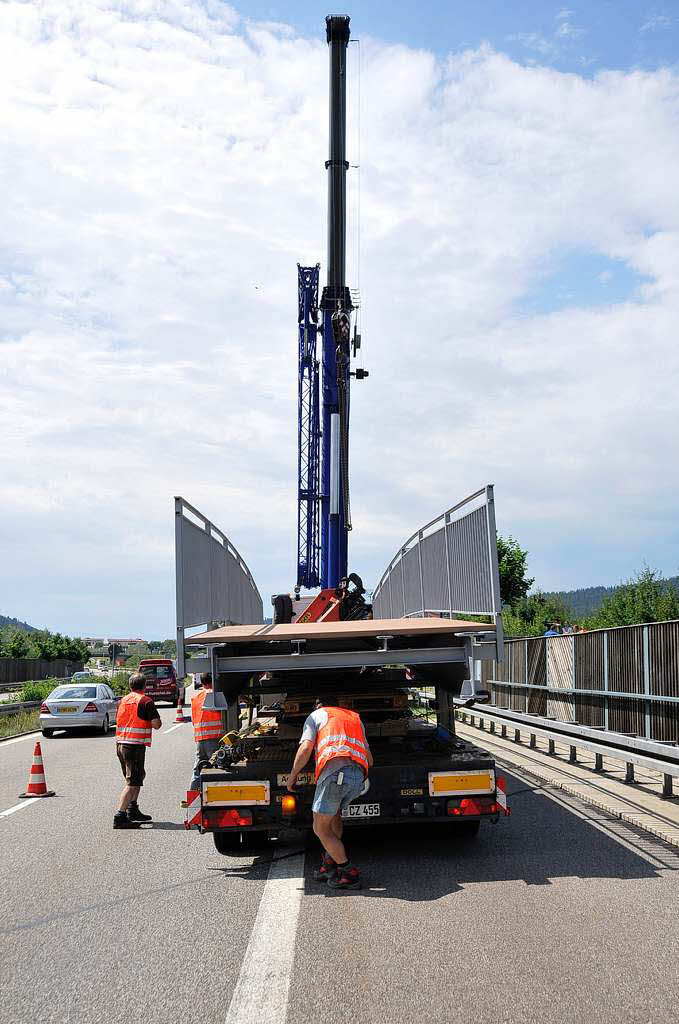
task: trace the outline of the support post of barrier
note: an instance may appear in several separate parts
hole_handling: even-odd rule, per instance
[[[529,745],[531,749],[535,749],[536,745],[536,736],[534,733],[530,733]]]
[[[577,750],[576,746],[570,745],[569,750],[569,763],[576,763],[577,759]]]
[[[501,724],[501,737],[506,739],[507,735],[507,728],[505,724]]]
[[[516,743],[520,743],[521,741],[521,734],[519,729],[515,729],[514,732],[514,742]]]
[[[598,772],[603,771],[603,755],[599,753],[595,753],[595,763],[594,770]]]
[[[554,755],[555,751],[555,743],[553,739],[548,739],[548,754],[553,755]]]
[[[668,774],[663,774],[663,789],[662,794],[663,798],[671,798],[673,795],[673,780],[672,775]]]
[[[625,783],[630,784],[634,783],[635,779],[634,772],[634,762],[626,762],[626,768]]]
[[[496,725],[495,721],[491,720],[489,724],[489,729],[491,734],[495,734]]]

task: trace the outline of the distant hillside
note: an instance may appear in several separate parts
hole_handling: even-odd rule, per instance
[[[8,626],[11,627],[28,632],[38,632],[37,628],[15,618],[7,616],[0,615],[0,628]]]
[[[609,596],[617,588],[613,586],[607,587],[598,586],[563,592],[548,592],[545,596],[560,599],[570,610],[575,618],[588,616],[592,614],[598,609],[605,597]],[[679,594],[679,576],[667,579]]]

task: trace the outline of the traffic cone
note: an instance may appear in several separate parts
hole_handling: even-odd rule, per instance
[[[177,715],[176,713],[175,723],[182,723],[190,721],[190,718],[184,715],[183,707],[180,701],[178,699],[177,710]]]
[[[50,797],[55,795],[54,791],[48,791],[46,784],[40,742],[36,740],[29,777],[29,782],[26,792],[20,794],[20,798],[46,797]]]

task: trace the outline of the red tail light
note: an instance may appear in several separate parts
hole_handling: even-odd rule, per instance
[[[43,714],[51,714],[50,710],[48,706],[45,702],[43,702],[40,707],[40,713]]]
[[[250,826],[253,822],[251,811],[233,808],[216,811],[215,820],[215,824],[220,827],[235,827]]]
[[[98,709],[95,703],[89,702],[83,709],[83,713],[97,713]]]

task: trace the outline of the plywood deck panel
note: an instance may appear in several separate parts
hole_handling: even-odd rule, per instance
[[[370,620],[356,620],[297,624],[228,626],[194,635],[185,640],[186,645],[200,646],[230,643],[243,643],[256,639],[264,638],[272,640],[323,639],[341,638],[350,639],[388,635],[394,636],[441,635],[494,632],[494,625],[476,622],[429,617],[425,618],[401,618]]]

